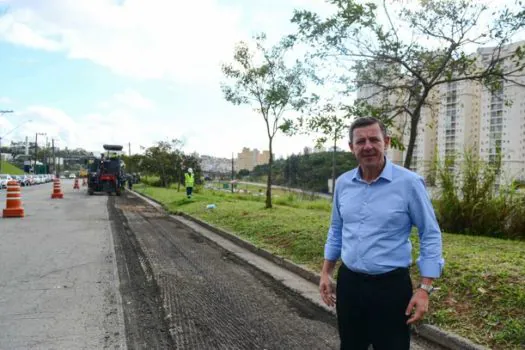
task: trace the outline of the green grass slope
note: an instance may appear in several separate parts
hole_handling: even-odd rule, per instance
[[[22,175],[24,174],[23,170],[20,169],[5,161],[0,161],[2,165],[1,164],[1,168],[0,173],[4,174],[15,175]]]

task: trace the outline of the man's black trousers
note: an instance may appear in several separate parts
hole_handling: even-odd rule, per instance
[[[410,350],[410,328],[406,323],[409,317],[404,314],[412,296],[412,285],[408,269],[400,268],[384,274],[376,275],[363,274],[352,271],[342,264],[338,273],[336,296],[336,306],[341,344],[341,350],[366,350],[371,343],[375,350]]]

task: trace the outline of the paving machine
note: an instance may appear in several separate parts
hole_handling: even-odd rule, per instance
[[[119,145],[102,145],[106,152],[101,154],[100,158],[94,157],[87,160],[88,172],[88,194],[92,195],[96,192],[105,192],[109,194],[114,193],[119,197],[123,189],[126,178],[124,172],[124,164],[121,157],[123,146]]]

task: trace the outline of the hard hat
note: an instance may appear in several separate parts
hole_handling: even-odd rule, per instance
[[[192,168],[188,168],[188,172],[191,173],[193,173],[193,169]]]

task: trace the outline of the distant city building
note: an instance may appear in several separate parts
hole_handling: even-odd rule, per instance
[[[258,165],[268,164],[269,162],[270,155],[269,151],[263,151],[261,152],[257,149],[252,149],[244,147],[241,153],[238,153],[237,158],[235,162],[235,169],[236,171],[244,169],[251,171]]]
[[[314,145],[316,146],[312,147],[308,147],[308,146],[303,148],[303,154],[321,153],[324,152],[333,152],[334,150],[333,146]],[[336,147],[336,152],[341,152],[346,151],[339,147]]]
[[[202,171],[205,173],[210,173],[227,174],[231,173],[232,162],[231,159],[225,158],[219,158],[211,156],[205,155],[199,156]]]

